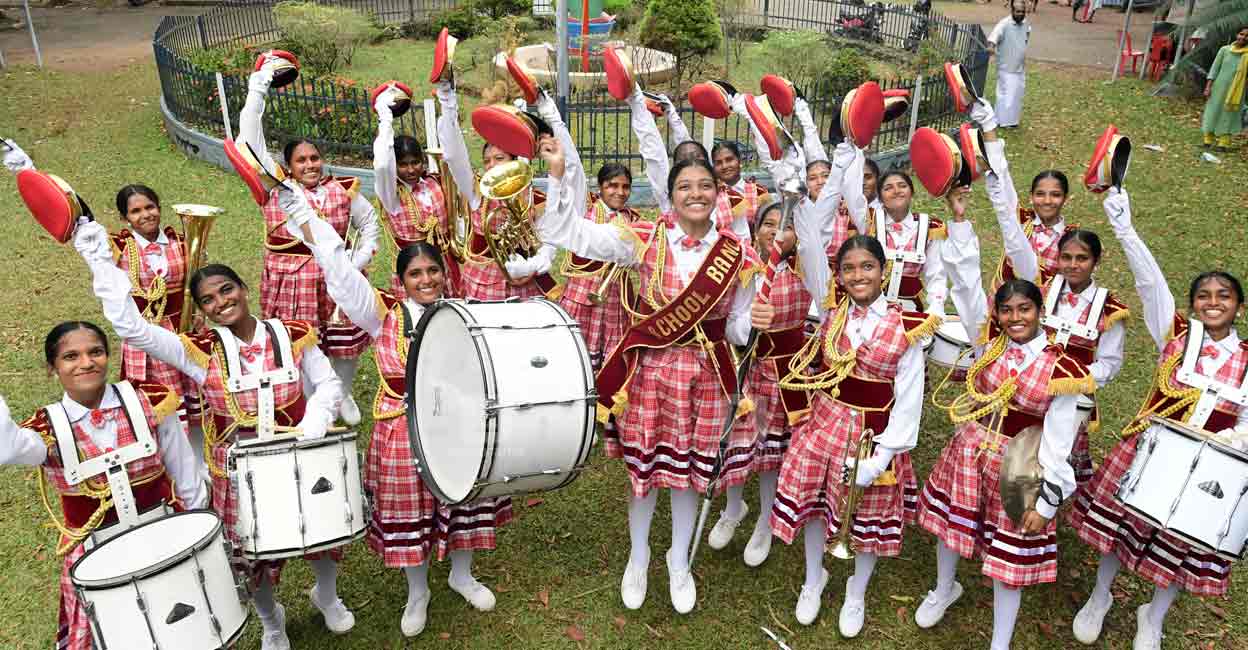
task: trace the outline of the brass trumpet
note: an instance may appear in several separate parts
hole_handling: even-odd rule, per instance
[[[853,519],[865,489],[857,486],[856,482],[861,461],[869,456],[874,432],[869,428],[864,430],[857,444],[848,444],[843,465],[847,468],[853,452],[855,461],[849,476],[847,488],[841,510],[841,526],[837,533],[837,538],[829,552],[834,557],[844,560],[854,559],[855,554],[851,532],[853,524]]]
[[[532,195],[530,190],[533,174],[529,164],[521,160],[515,160],[492,167],[482,177],[478,185],[483,199],[503,202],[504,222],[495,227],[495,220],[501,216],[496,213],[487,214],[483,224],[483,234],[493,258],[508,280],[513,280],[506,269],[506,263],[513,253],[528,257],[535,254],[541,245],[530,219],[532,207]]]
[[[190,289],[191,278],[204,264],[207,237],[217,218],[225,211],[221,208],[212,206],[193,204],[176,204],[172,207],[183,223],[183,238],[185,243],[186,267],[182,305],[179,324],[179,332],[184,333],[190,331],[194,302]]]
[[[596,305],[600,305],[606,302],[608,293],[610,286],[620,275],[621,267],[617,264],[611,264],[604,269],[602,281],[588,296],[592,303]]]

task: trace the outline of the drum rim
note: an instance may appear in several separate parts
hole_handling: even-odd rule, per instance
[[[592,401],[586,400],[586,411],[587,425],[585,433],[581,436],[580,447],[577,454],[577,463],[565,473],[563,480],[546,490],[549,491],[565,487],[578,478],[593,449],[597,430],[597,396],[596,375],[589,357],[588,349],[582,334],[573,338],[578,351],[587,398],[592,395],[596,398]],[[558,303],[542,297],[537,297],[529,299],[544,303],[560,317],[568,328],[581,333],[580,324]]]
[[[424,448],[420,441],[417,415],[412,403],[412,397],[415,392],[415,382],[421,347],[429,323],[435,314],[449,308],[467,325],[476,321],[469,310],[464,308],[470,301],[463,299],[444,299],[437,300],[431,307],[426,308],[414,328],[414,334],[409,343],[405,373],[405,396],[409,443],[418,474],[422,482],[439,501],[448,505],[455,505],[469,501],[476,490],[476,485],[481,479],[482,469],[486,466],[487,455],[492,455],[492,447],[496,446],[496,417],[486,417],[486,443],[482,449],[481,461],[476,468],[476,479],[463,499],[452,499],[441,489],[428,469]],[[484,361],[481,357],[480,343],[474,338],[474,347],[480,363],[483,384],[487,400],[491,395],[490,384],[483,370]],[[484,303],[510,301],[475,301]]]
[[[1197,429],[1186,423],[1174,419],[1151,415],[1148,419],[1152,425],[1159,425],[1195,441],[1209,444],[1214,450],[1248,463],[1248,452],[1243,452],[1214,438],[1212,433],[1201,429]],[[1171,428],[1172,424],[1177,426]]]
[[[299,438],[284,438],[263,442],[254,442],[250,444],[242,445],[235,443],[230,446],[228,452],[233,457],[256,455],[271,455],[275,450],[298,449],[309,449],[334,444],[338,444],[353,440],[358,439],[358,432],[354,431],[328,432],[323,437],[311,439]]]
[[[73,563],[69,571],[70,578],[75,587],[86,591],[108,589],[114,588],[134,580],[150,578],[180,564],[189,557],[211,546],[215,538],[221,535],[224,540],[224,527],[222,518],[215,511],[205,508],[182,511],[141,524],[94,547]],[[106,579],[94,580],[82,580],[75,576],[78,567],[95,552],[116,541],[125,537],[127,533],[173,518],[191,515],[199,516],[206,513],[213,516],[215,520],[214,526],[197,542],[163,561],[139,570]]]

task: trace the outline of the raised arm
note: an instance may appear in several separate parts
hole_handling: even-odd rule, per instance
[[[104,315],[121,339],[148,354],[175,367],[198,385],[203,383],[207,372],[190,357],[180,336],[144,319],[131,296],[132,286],[128,275],[113,263],[107,232],[98,222],[90,222],[78,226],[73,244],[87,263],[93,277],[93,292],[101,301]]]
[[[795,100],[794,111],[802,130],[802,143],[806,161],[811,162],[819,160],[824,161],[829,160],[826,148],[820,138],[818,128],[810,111],[809,105],[803,97]]]
[[[390,107],[393,96],[388,89],[379,94],[374,106],[378,116],[378,132],[373,147],[374,190],[384,210],[390,215],[401,213],[404,209],[397,190],[397,162],[394,149],[393,115]]]
[[[680,143],[693,140],[692,135],[681,117],[679,112],[671,101],[665,96],[660,96],[664,107],[664,113],[668,123],[670,138],[675,143]]]
[[[1176,309],[1175,301],[1161,269],[1148,247],[1139,236],[1132,225],[1129,198],[1125,191],[1110,187],[1103,205],[1105,213],[1115,234],[1123,248],[1129,266],[1135,278],[1135,286],[1142,302],[1144,321],[1159,351],[1165,347],[1171,330]]]
[[[981,272],[979,243],[970,221],[956,217],[948,225],[948,237],[941,249],[941,258],[952,281],[950,293],[956,310],[970,342],[979,341],[979,334],[989,318],[987,298],[983,288]],[[977,354],[982,353],[982,348],[977,345]]]
[[[750,117],[745,105],[745,94],[738,93],[732,100],[732,110],[749,125],[753,146],[758,155],[760,163],[772,178],[777,187],[781,187],[785,180],[796,175],[804,175],[806,159],[799,146],[795,144],[785,147],[781,160],[775,160],[771,158],[768,147],[757,125]]]
[[[458,117],[457,97],[452,82],[444,81],[437,84],[436,91],[442,110],[437,122],[438,137],[442,147],[444,159],[460,192],[467,200],[471,209],[476,210],[481,204],[481,198],[478,194],[470,159]],[[447,197],[448,202],[453,197]]]
[[[845,147],[850,148],[854,154],[851,165],[847,169],[843,176],[841,186],[848,214],[858,232],[864,234],[869,231],[869,216],[868,204],[863,189],[863,181],[865,162],[865,152],[846,140],[837,146],[838,154]]]
[[[26,169],[36,169],[33,161],[16,142],[10,139],[5,139],[0,142],[0,153],[2,157],[3,164],[7,170],[15,174]]]
[[[272,170],[276,169],[277,165],[268,151],[263,130],[262,120],[265,109],[266,97],[273,79],[273,70],[266,64],[249,76],[247,97],[238,118],[238,133],[235,139],[237,143],[249,145],[265,169]]]
[[[628,99],[631,117],[631,125],[638,142],[638,148],[645,164],[645,172],[658,205],[660,213],[666,213],[672,209],[666,185],[671,165],[664,141],[659,132],[653,116],[646,107],[645,98],[638,84],[634,88]],[[664,102],[665,112],[676,112],[669,102]]]
[[[567,249],[576,254],[586,258],[632,266],[638,264],[640,241],[632,229],[612,223],[599,224],[583,218],[584,205],[575,205],[571,196],[562,186],[564,171],[562,147],[556,138],[544,137],[539,146],[539,154],[547,163],[549,171],[546,208],[536,221],[536,230],[539,237],[545,244]]]
[[[563,187],[570,192],[574,205],[588,206],[588,193],[587,174],[568,128],[561,115],[553,98],[545,92],[540,92],[536,107],[541,117],[545,120],[561,143],[565,157],[565,168]]]

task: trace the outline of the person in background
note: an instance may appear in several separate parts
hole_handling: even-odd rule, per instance
[[[997,59],[996,96],[994,102],[1000,128],[1017,128],[1020,122],[1025,85],[1025,52],[1032,28],[1026,17],[1025,5],[1015,1],[1011,6],[1011,15],[1000,20],[988,36],[989,51]]]
[[[1202,119],[1203,146],[1208,148],[1214,145],[1216,137],[1217,151],[1230,151],[1232,137],[1240,133],[1243,126],[1243,110],[1245,106],[1245,89],[1248,85],[1248,33],[1248,24],[1239,29],[1233,42],[1220,48],[1210,69],[1204,91],[1207,100]]]

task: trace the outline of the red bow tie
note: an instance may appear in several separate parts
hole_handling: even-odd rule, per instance
[[[893,232],[898,233],[902,232],[904,228],[903,224],[900,222],[893,222],[890,226],[890,228]]]
[[[149,243],[143,248],[144,253],[149,254],[157,254],[161,252],[161,248],[159,244],[155,243]]]
[[[258,354],[261,352],[262,348],[260,344],[252,344],[254,345],[241,346],[239,349],[240,355],[248,362],[254,362]]]
[[[1065,296],[1066,302],[1072,307],[1077,306],[1079,301],[1078,295],[1073,292],[1068,292]]]
[[[1025,355],[1021,348],[1011,348],[1005,352],[1004,356],[1007,361],[1015,365],[1020,365],[1024,359]]]
[[[867,313],[867,308],[862,306],[854,305],[851,311],[851,318],[855,320],[861,319],[866,317]]]
[[[699,248],[703,241],[686,236],[679,241],[684,250],[693,250]]]
[[[1046,225],[1042,223],[1035,223],[1033,231],[1037,234],[1051,234],[1055,232],[1054,228],[1050,226]]]
[[[1211,344],[1202,347],[1200,353],[1200,357],[1207,357],[1216,358],[1218,355],[1218,350],[1217,346]]]
[[[92,427],[96,429],[102,429],[108,421],[113,420],[115,413],[111,410],[96,409],[91,411],[89,415]]]

